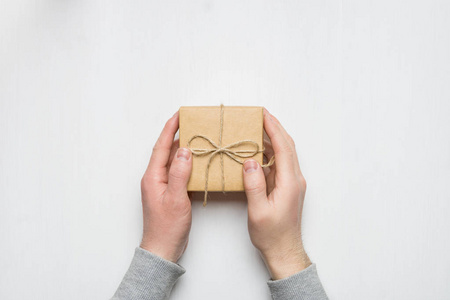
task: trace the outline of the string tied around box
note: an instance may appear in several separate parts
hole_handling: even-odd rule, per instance
[[[209,157],[205,172],[205,182],[203,206],[206,206],[207,202],[208,191],[209,171],[212,160],[216,155],[220,155],[220,165],[221,173],[222,191],[225,192],[225,182],[223,156],[224,154],[236,162],[242,165],[246,158],[250,158],[259,153],[264,152],[264,146],[261,150],[257,142],[250,140],[243,140],[224,146],[222,144],[223,123],[224,107],[222,103],[220,106],[220,123],[219,140],[218,144],[214,143],[211,139],[203,135],[195,135],[190,138],[187,144],[187,148],[189,148],[194,156],[204,156],[209,155]],[[200,148],[191,148],[190,146],[191,142],[196,139],[202,139],[208,142],[213,147],[208,149]],[[232,150],[235,148],[242,145],[251,145],[254,149],[244,150]],[[275,156],[272,156],[267,164],[262,164],[261,167],[268,167],[274,164]]]

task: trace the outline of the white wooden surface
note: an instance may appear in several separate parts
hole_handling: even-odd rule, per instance
[[[93,1],[12,1],[0,1],[0,299],[108,299],[114,292],[126,270],[141,236],[140,180],[164,121],[182,105],[263,105],[278,117],[295,139],[308,186],[304,222],[304,242],[331,299],[450,299],[450,36],[450,1],[353,0],[331,1]],[[230,194],[202,208],[200,193],[194,199],[193,225],[189,248],[180,262],[187,270],[173,292],[171,299],[271,299],[266,284],[267,272],[249,240],[246,225],[246,202],[242,194]]]

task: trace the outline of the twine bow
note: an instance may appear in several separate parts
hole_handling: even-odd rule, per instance
[[[243,164],[244,160],[238,159],[241,158],[243,159],[252,157],[259,153],[264,152],[264,148],[261,150],[257,142],[250,140],[243,140],[230,144],[226,146],[222,146],[223,120],[223,114],[224,112],[223,105],[220,105],[220,126],[219,141],[218,145],[209,138],[203,135],[195,135],[190,138],[186,146],[192,151],[193,156],[201,156],[210,155],[207,164],[205,172],[205,178],[204,199],[203,206],[206,206],[207,202],[208,189],[209,173],[210,166],[213,159],[216,155],[220,154],[220,159],[222,190],[224,193],[225,187],[224,167],[223,160],[223,156],[224,154],[239,164]],[[191,142],[196,139],[202,139],[207,141],[212,147],[211,149],[207,149],[191,148],[190,146]],[[246,150],[234,150],[232,149],[245,144],[252,145],[254,149]],[[268,163],[260,166],[264,167],[268,167],[274,164],[274,156],[272,156]]]

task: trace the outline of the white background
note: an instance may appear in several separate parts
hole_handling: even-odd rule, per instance
[[[14,0],[0,2],[0,299],[108,299],[115,292],[140,240],[142,224],[139,183],[164,122],[182,105],[258,105],[267,107],[283,124],[296,141],[302,169],[308,183],[304,217],[304,242],[331,299],[450,299],[450,2],[385,0],[299,1],[125,1]],[[206,208],[201,206],[202,194],[198,193],[193,200],[193,223],[188,250],[179,263],[187,269],[173,291],[171,299],[271,299],[266,283],[269,275],[248,237],[246,203],[243,194],[230,194],[211,200]]]

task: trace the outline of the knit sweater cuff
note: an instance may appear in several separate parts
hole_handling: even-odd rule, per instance
[[[135,250],[134,256],[130,266],[113,298],[114,299],[131,299],[135,300],[142,299],[154,299],[158,300],[167,299],[174,285],[180,276],[184,274],[185,270],[182,266],[164,259],[150,252],[139,247],[138,246]]]
[[[278,280],[269,280],[267,283],[270,289],[273,300],[306,300],[304,299],[313,300],[323,300],[328,299],[318,276],[315,263],[307,268],[289,277]]]

